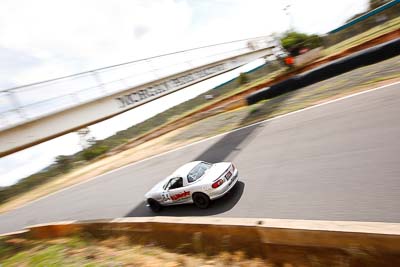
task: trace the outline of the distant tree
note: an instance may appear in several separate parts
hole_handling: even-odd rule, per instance
[[[281,39],[281,44],[287,51],[293,55],[297,55],[300,49],[305,48],[312,49],[318,47],[322,45],[322,38],[316,34],[310,35],[304,34],[306,33],[301,33],[292,31],[285,34]]]
[[[110,148],[109,146],[103,145],[94,145],[84,150],[82,155],[85,160],[90,160],[98,156],[107,152]]]
[[[322,39],[319,35],[313,34],[311,35],[309,35],[305,41],[305,47],[312,49],[315,48],[322,46]]]
[[[358,13],[354,15],[348,19],[347,18],[346,23],[351,21],[357,18],[358,17],[359,17],[368,12],[369,11],[365,11],[365,12]]]
[[[58,156],[57,155],[55,162],[56,160],[57,169],[64,173],[68,172],[72,167],[72,161],[70,157],[62,155]]]
[[[392,0],[369,0],[369,10],[372,10]]]
[[[241,85],[245,84],[249,82],[249,79],[246,73],[240,73],[240,75],[238,77],[238,81],[240,85]]]

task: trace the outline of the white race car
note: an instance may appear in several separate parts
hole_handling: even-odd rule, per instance
[[[182,166],[166,178],[154,186],[150,191],[145,194],[145,198],[147,205],[155,212],[159,211],[164,206],[190,203],[194,203],[198,207],[203,209],[209,207],[210,201],[221,197],[227,193],[235,185],[238,180],[238,171],[231,162],[222,162],[213,164],[202,161],[193,161]]]

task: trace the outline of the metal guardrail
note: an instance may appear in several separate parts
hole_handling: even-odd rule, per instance
[[[0,130],[9,128],[40,117],[110,95],[156,80],[227,58],[278,45],[270,36],[259,37],[228,42],[191,49],[133,61],[63,77],[46,81],[13,88],[0,91]]]

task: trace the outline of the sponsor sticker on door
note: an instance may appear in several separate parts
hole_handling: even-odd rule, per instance
[[[184,192],[176,194],[171,196],[171,199],[174,201],[184,198],[188,197],[190,196],[190,192],[188,191],[184,191]]]

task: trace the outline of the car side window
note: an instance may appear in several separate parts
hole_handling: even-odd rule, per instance
[[[172,178],[169,183],[167,187],[167,190],[174,189],[178,188],[183,187],[183,181],[182,177],[175,177],[177,178]]]

